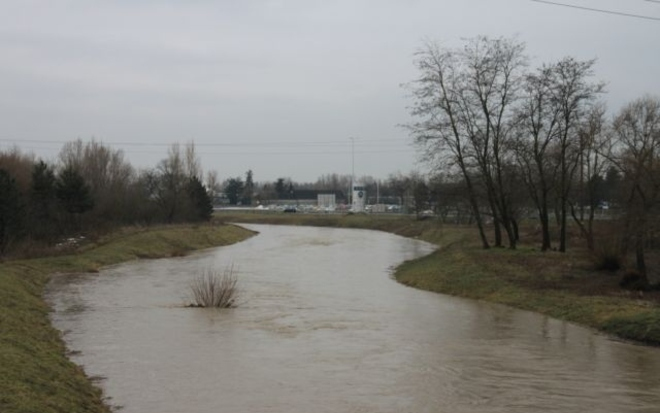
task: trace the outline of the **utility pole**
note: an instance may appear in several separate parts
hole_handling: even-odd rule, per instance
[[[353,189],[355,178],[355,163],[354,150],[355,138],[353,137],[349,137],[351,144],[352,166],[352,170],[350,188],[350,204],[353,205]]]
[[[380,204],[379,197],[379,181],[380,180],[376,179],[376,203],[377,205]]]
[[[355,164],[354,149],[355,139],[357,138],[351,137],[350,136],[351,144],[352,163],[352,180],[354,180],[355,176]]]

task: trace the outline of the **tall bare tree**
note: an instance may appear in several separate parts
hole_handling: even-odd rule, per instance
[[[517,242],[512,201],[512,189],[505,178],[507,167],[512,161],[512,144],[515,115],[514,105],[518,99],[527,59],[524,53],[524,44],[511,39],[479,37],[468,42],[463,53],[466,69],[463,99],[463,118],[469,130],[468,138],[473,148],[494,218],[496,232],[501,224],[506,231],[510,248],[515,248]],[[501,245],[498,232],[496,234],[496,244]]]
[[[561,60],[552,66],[549,91],[549,98],[559,114],[559,124],[557,136],[558,172],[558,182],[557,189],[559,201],[559,216],[560,228],[559,251],[565,252],[567,247],[567,221],[570,196],[574,174],[578,164],[580,149],[580,127],[583,117],[589,109],[590,105],[604,89],[604,82],[591,82],[595,60],[579,61],[570,56]]]
[[[567,220],[571,189],[574,179],[574,175],[583,157],[584,141],[580,139],[584,132],[581,128],[594,100],[603,90],[604,84],[600,82],[592,82],[594,60],[580,61],[568,57],[552,64],[546,64],[526,77],[522,103],[519,108],[519,132],[516,146],[517,160],[532,200],[537,209],[542,229],[542,251],[551,248],[549,220],[549,211],[552,205],[556,205],[556,217],[559,224],[559,248],[562,252],[566,250]]]
[[[603,177],[610,164],[604,155],[607,151],[608,141],[607,131],[605,129],[605,119],[606,107],[601,104],[592,107],[585,117],[579,129],[578,175],[576,181],[576,193],[570,203],[571,215],[587,242],[587,249],[594,251],[594,221],[597,208],[601,200],[601,187],[604,182]]]
[[[201,181],[203,174],[202,166],[201,165],[201,161],[197,155],[195,150],[195,146],[194,141],[191,141],[186,144],[184,151],[185,151],[185,168],[188,179],[196,178]]]
[[[206,187],[212,200],[214,200],[222,193],[222,188],[221,183],[218,176],[218,172],[215,170],[211,170],[207,172]]]
[[[132,201],[129,189],[135,178],[134,168],[125,160],[123,152],[112,148],[97,141],[84,142],[79,139],[65,144],[59,154],[61,170],[71,169],[79,172],[89,187],[95,202],[94,212],[97,221],[107,221],[110,216],[115,220],[130,221],[135,218],[132,215]]]
[[[484,223],[477,197],[477,190],[471,174],[474,165],[470,155],[467,139],[468,131],[462,119],[461,95],[462,91],[462,77],[460,56],[456,50],[440,48],[437,44],[427,43],[424,48],[417,53],[415,63],[420,74],[419,78],[410,85],[415,99],[411,114],[421,120],[408,126],[411,133],[422,152],[425,160],[434,164],[437,169],[445,168],[450,169],[457,168],[464,177],[468,197],[476,222],[483,248],[489,248],[490,244],[485,233]]]
[[[646,96],[635,101],[623,108],[613,121],[614,135],[618,152],[612,160],[623,173],[623,184],[626,189],[625,206],[625,231],[634,246],[637,270],[643,277],[647,277],[647,269],[645,256],[645,246],[648,234],[656,227],[652,212],[657,209],[660,204],[660,98]]]
[[[409,126],[410,130],[427,159],[441,165],[458,168],[464,178],[484,249],[490,246],[485,234],[482,213],[478,200],[478,185],[483,185],[490,210],[494,218],[496,245],[501,245],[500,224],[504,227],[507,234],[510,248],[515,248],[517,241],[512,221],[510,189],[504,177],[505,166],[512,162],[511,152],[514,121],[514,109],[526,63],[523,44],[513,39],[491,38],[481,36],[467,41],[463,49],[440,48],[437,44],[429,43],[417,55],[416,64],[421,76],[410,85],[416,100],[411,114],[422,120]]]
[[[551,248],[551,241],[549,219],[550,196],[554,188],[557,166],[550,155],[559,132],[560,116],[558,107],[552,104],[549,94],[552,77],[552,68],[546,65],[529,74],[525,79],[523,96],[519,109],[519,133],[516,145],[516,159],[531,199],[537,210],[542,234],[541,250],[545,251]]]
[[[179,144],[173,144],[168,151],[168,157],[160,162],[157,168],[151,175],[149,180],[151,197],[159,206],[166,222],[174,222],[178,220],[184,207],[183,203],[186,199],[185,195],[187,179],[187,173],[184,160],[181,153]]]

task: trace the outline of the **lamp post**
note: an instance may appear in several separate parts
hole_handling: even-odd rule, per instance
[[[354,165],[355,167],[354,148],[355,139],[354,137],[350,137],[351,142],[352,166],[352,173],[351,178],[352,176],[352,181],[354,181],[355,174]]]
[[[350,196],[350,202],[351,206],[352,206],[354,202],[353,196],[353,189],[355,177],[355,171],[354,167],[355,165],[354,150],[355,138],[353,137],[349,137],[351,144],[352,170],[350,188],[349,192]]]

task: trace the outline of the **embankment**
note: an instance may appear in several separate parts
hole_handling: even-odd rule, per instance
[[[196,226],[173,226],[143,229],[137,228],[125,229],[97,241],[84,244],[73,254],[36,259],[7,262],[0,264],[0,413],[103,412],[111,411],[104,402],[102,393],[84,373],[81,368],[69,361],[60,333],[51,326],[48,315],[49,307],[43,298],[44,290],[51,274],[98,271],[101,267],[141,258],[153,258],[179,256],[195,250],[235,243],[253,235],[250,231],[231,225],[202,225]]]

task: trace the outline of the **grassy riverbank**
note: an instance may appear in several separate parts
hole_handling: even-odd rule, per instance
[[[235,226],[187,226],[175,226],[145,229],[131,228],[83,245],[71,254],[38,259],[10,261],[0,264],[0,413],[110,412],[103,402],[103,396],[81,369],[67,359],[64,345],[59,332],[52,327],[48,318],[49,308],[42,298],[50,274],[66,272],[94,272],[105,266],[135,259],[180,256],[194,250],[235,243],[250,236],[250,232]]]
[[[375,229],[421,239],[437,244],[440,248],[429,256],[405,263],[397,269],[395,276],[399,282],[416,288],[503,304],[548,315],[556,318],[578,323],[620,337],[647,344],[660,345],[660,292],[623,291],[618,284],[621,276],[596,270],[589,254],[578,246],[583,242],[575,240],[576,247],[564,254],[556,252],[541,252],[537,250],[538,242],[535,234],[524,234],[519,250],[497,249],[483,250],[478,242],[476,230],[464,227],[438,224],[435,220],[416,221],[410,217],[354,215],[234,214],[217,214],[219,221],[233,221]]]

